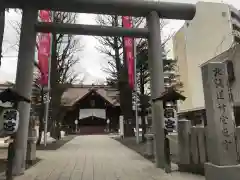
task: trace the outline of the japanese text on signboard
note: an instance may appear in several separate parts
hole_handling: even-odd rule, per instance
[[[233,143],[234,137],[234,131],[233,133],[230,129],[229,131],[229,124],[232,123],[231,120],[231,118],[227,108],[227,105],[229,105],[229,101],[230,99],[224,94],[228,93],[228,82],[224,79],[225,73],[224,69],[220,68],[214,68],[213,71],[213,79],[214,85],[216,89],[216,95],[215,93],[216,103],[217,108],[219,111],[219,120],[221,124],[222,129],[221,130],[223,137],[223,138],[222,142],[225,149],[226,150],[228,150],[229,145]]]

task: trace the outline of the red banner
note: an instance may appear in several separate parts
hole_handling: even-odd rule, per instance
[[[133,42],[134,44],[133,38],[125,37],[124,38],[124,46],[125,54],[127,62],[128,70],[128,78],[129,84],[132,89],[134,89],[134,59]],[[131,18],[127,16],[123,16],[122,19],[123,27],[128,28],[132,28],[132,25]]]
[[[38,50],[38,58],[39,68],[41,73],[40,82],[41,85],[47,85],[48,83],[49,64],[48,63],[50,55],[51,47],[50,49],[51,43],[51,37],[50,33],[42,33],[39,35]],[[46,10],[41,10],[40,13],[40,20],[44,22],[50,22],[51,20],[50,11]]]

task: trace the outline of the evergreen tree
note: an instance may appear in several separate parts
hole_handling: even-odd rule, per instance
[[[145,140],[144,135],[146,132],[146,128],[145,119],[147,108],[151,105],[149,104],[150,96],[150,75],[148,63],[148,46],[147,41],[143,41],[137,45],[137,65],[136,63],[137,71],[137,80],[139,91],[138,95],[139,95],[141,113],[142,127],[143,140]],[[160,80],[160,78],[164,78],[165,89],[166,91],[171,88],[176,89],[174,90],[180,91],[183,86],[179,79],[179,75],[177,73],[177,61],[172,59],[167,58],[165,50],[162,55],[163,63],[163,65],[164,77],[159,77]]]

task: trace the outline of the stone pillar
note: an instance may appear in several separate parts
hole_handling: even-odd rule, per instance
[[[18,58],[18,62],[16,78],[16,91],[21,95],[25,97],[30,99],[32,90],[33,76],[34,65],[33,63],[35,55],[36,34],[34,26],[37,20],[38,14],[38,10],[31,7],[24,7],[23,9],[22,20],[19,51]],[[13,172],[16,176],[24,173],[25,167],[26,154],[27,146],[28,134],[28,130],[30,114],[30,104],[25,102],[20,102],[18,108],[20,115],[20,122],[16,137],[15,152]]]
[[[158,15],[157,12],[152,12],[148,15],[147,20],[149,32],[149,37],[148,41],[149,49],[149,67],[151,82],[151,98],[154,99],[160,97],[162,93],[164,90],[164,81],[162,54],[163,50],[162,50],[160,33],[160,20]],[[164,139],[164,114],[163,105],[162,101],[157,101],[152,103],[152,115],[153,129],[155,144],[155,154],[156,166],[160,168],[164,168],[165,166]]]
[[[36,124],[35,119],[34,120],[32,116],[30,119],[29,126],[28,138],[27,145],[27,149],[26,162],[30,163],[30,164],[34,162],[36,159],[36,145],[37,133],[35,128]]]
[[[199,159],[199,163],[201,164],[205,164],[203,163],[207,162],[206,145],[205,138],[206,140],[205,135],[205,129],[202,125],[202,127],[200,126],[198,127],[194,127],[196,128],[197,136],[198,137],[197,140],[198,147]]]
[[[209,163],[205,163],[205,172],[206,180],[223,180],[227,179],[231,180],[235,180],[239,179],[240,175],[240,166],[238,166],[237,156],[237,152],[235,136],[235,124],[234,120],[232,103],[231,103],[229,95],[228,81],[227,68],[225,63],[214,62],[206,64],[202,67],[202,75],[204,92],[206,113],[207,117],[207,145],[209,156]]]
[[[186,168],[183,166],[189,165],[191,163],[190,152],[190,140],[191,126],[191,122],[188,120],[179,120],[178,123],[178,152],[179,160],[178,164],[181,170],[182,169]]]
[[[191,134],[190,138],[191,136],[190,140],[191,144],[190,142],[191,146],[190,147],[191,151],[191,155],[193,164],[198,164],[199,162],[199,153],[198,149],[199,151],[198,147],[199,149],[198,145],[198,141],[197,130],[195,126],[191,127]]]
[[[154,157],[154,144],[153,146],[154,135],[152,134],[146,134],[146,150],[145,155],[150,158]]]

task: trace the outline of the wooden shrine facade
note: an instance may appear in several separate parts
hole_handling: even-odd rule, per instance
[[[98,86],[90,85],[92,86],[84,85],[79,86],[75,86],[67,90],[63,95],[62,99],[62,103],[67,109],[66,115],[65,115],[63,123],[64,126],[68,126],[71,132],[77,132],[81,134],[101,134],[106,132],[106,130],[114,131],[118,131],[119,124],[120,108],[118,101],[117,91],[106,86]],[[78,120],[78,124],[76,127],[75,121]]]

